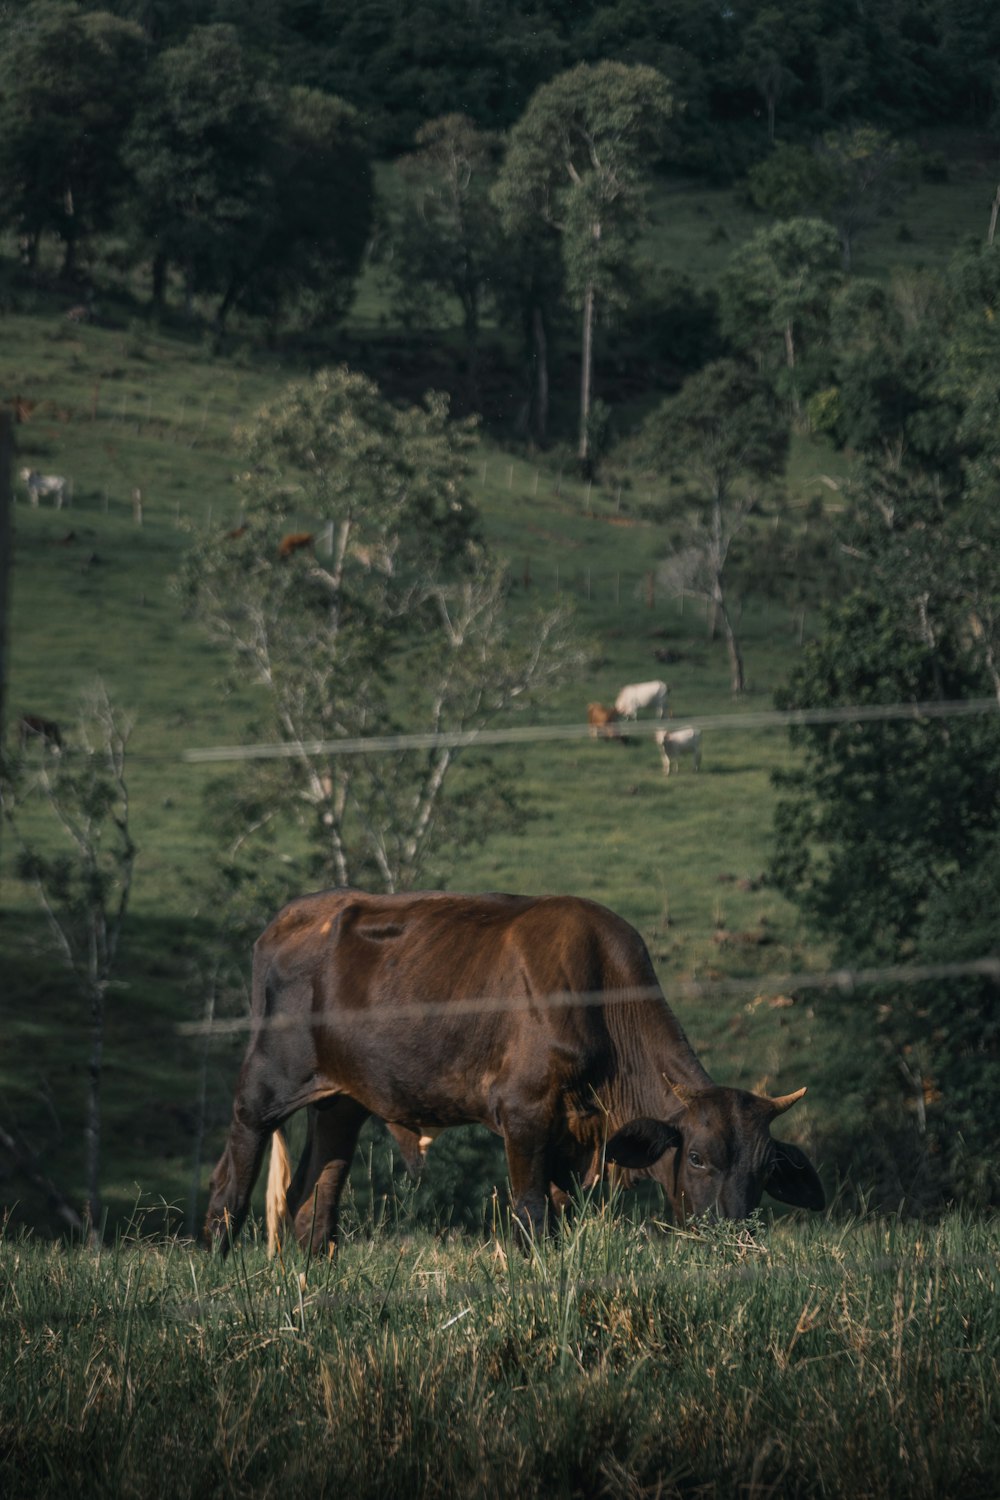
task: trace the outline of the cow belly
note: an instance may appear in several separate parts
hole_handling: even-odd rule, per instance
[[[453,1126],[476,1123],[502,1134],[509,1111],[540,1111],[552,1122],[574,1112],[568,1103],[600,1079],[587,1067],[579,1050],[542,1035],[533,1036],[529,1047],[510,1049],[499,1058],[482,1046],[483,1025],[474,1026],[471,1038],[468,1025],[402,1038],[395,1024],[381,1029],[368,1013],[364,1027],[338,1027],[316,1072],[321,1091],[347,1093],[379,1118],[405,1127],[416,1135],[435,1133]]]
[[[473,1078],[459,1070],[443,1075],[429,1066],[426,1058],[400,1046],[380,1045],[370,1034],[366,1038],[342,1037],[335,1048],[328,1048],[316,1071],[316,1081],[320,1091],[348,1093],[374,1115],[405,1127],[418,1135],[433,1133],[452,1126],[470,1123],[496,1124],[491,1116],[489,1097]]]

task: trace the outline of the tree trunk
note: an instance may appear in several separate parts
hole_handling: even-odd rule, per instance
[[[595,295],[593,282],[589,281],[584,295],[581,360],[580,421],[578,456],[582,464],[586,465],[589,459],[589,419],[591,399],[593,347],[593,327]]]
[[[85,1154],[85,1170],[89,1232],[91,1239],[95,1239],[100,1235],[102,1212],[100,1192],[101,1110],[101,1089],[103,1058],[104,1020],[103,993],[99,985],[93,991],[91,999],[91,1041],[88,1071],[88,1089],[84,1130]]]
[[[203,1017],[204,1036],[200,1069],[199,1095],[196,1119],[192,1174],[188,1203],[186,1227],[190,1234],[195,1235],[198,1229],[198,1198],[200,1189],[203,1148],[205,1136],[208,1095],[209,1058],[212,1041],[211,1031],[215,1015],[216,993],[216,974],[213,973],[209,982]]]
[[[467,298],[463,299],[464,328],[469,395],[471,405],[476,409],[480,404],[479,379],[479,319],[478,298],[474,290]]]
[[[732,697],[741,697],[745,690],[745,675],[743,658],[740,646],[725,600],[720,580],[716,580],[714,591],[714,605],[722,620],[725,633],[730,672],[730,684]]]
[[[547,346],[547,336],[543,311],[541,306],[536,304],[532,311],[532,334],[534,353],[534,431],[537,442],[543,447],[547,440],[547,435],[549,408],[549,380]]]
[[[234,305],[241,287],[235,280],[231,280],[228,285],[216,311],[215,320],[216,328],[220,334],[224,332],[228,316]]]
[[[76,238],[71,234],[64,240],[64,251],[63,262],[60,275],[64,280],[70,280],[74,276],[76,267]]]
[[[151,294],[154,307],[159,310],[163,308],[165,301],[166,287],[169,264],[167,256],[162,252],[157,252],[154,256],[152,264],[152,281]]]

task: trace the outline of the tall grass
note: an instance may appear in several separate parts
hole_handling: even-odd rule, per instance
[[[486,1243],[421,1235],[353,1234],[337,1259],[306,1262],[293,1253],[271,1264],[251,1241],[221,1264],[176,1238],[147,1243],[134,1232],[100,1254],[5,1236],[0,1242],[0,1487],[13,1495],[286,1494],[303,1484],[319,1494],[611,1496],[995,1496],[1000,1443],[999,1225],[952,1217],[931,1228],[875,1219],[761,1226],[755,1238],[729,1225],[701,1235],[633,1224],[606,1205],[582,1213],[557,1239],[522,1254],[502,1235]]]

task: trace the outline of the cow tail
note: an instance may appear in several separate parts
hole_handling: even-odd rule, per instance
[[[268,1258],[273,1258],[280,1245],[281,1228],[287,1216],[287,1195],[292,1176],[290,1156],[283,1131],[280,1127],[273,1132],[266,1192],[266,1221]]]

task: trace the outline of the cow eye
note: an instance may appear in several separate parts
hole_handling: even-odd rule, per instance
[[[698,1152],[692,1149],[688,1153],[688,1158],[689,1162],[693,1167],[701,1169],[705,1166],[704,1160]]]

